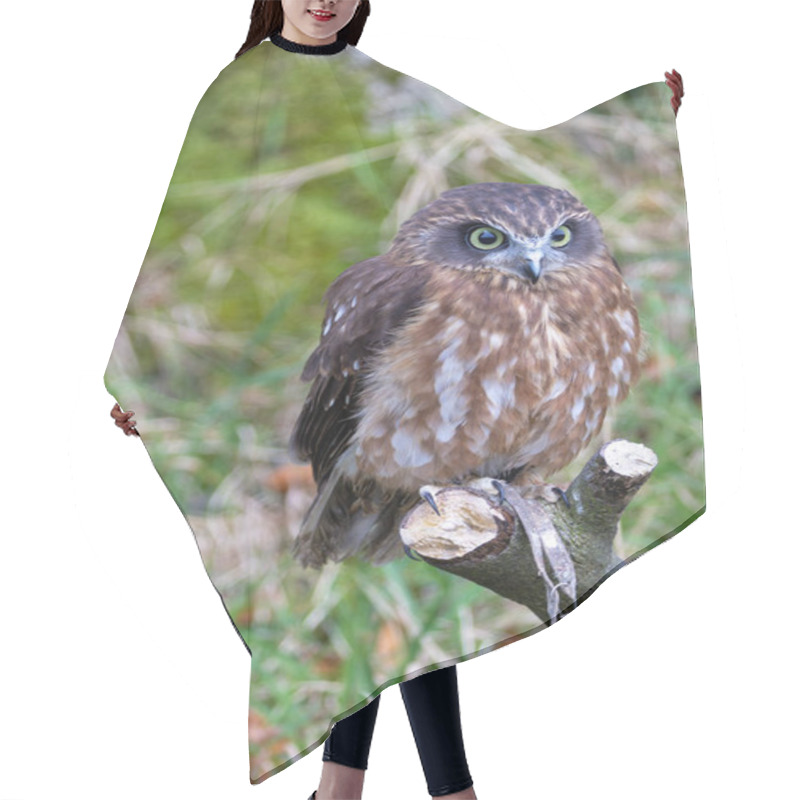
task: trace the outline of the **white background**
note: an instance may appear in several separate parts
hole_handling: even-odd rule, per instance
[[[677,119],[688,202],[703,386],[709,511],[685,531],[617,574],[575,613],[551,630],[459,666],[464,731],[477,792],[482,800],[518,797],[663,799],[796,797],[797,671],[794,579],[797,568],[797,242],[795,82],[789,63],[794,28],[774,0],[749,5],[713,2],[529,2],[522,0],[378,0],[359,47],[378,60],[426,81],[504,122],[530,128],[552,125],[677,67],[685,77],[686,99]],[[249,662],[202,567],[191,534],[137,441],[114,428],[102,376],[192,114],[205,89],[234,55],[247,30],[251,1],[43,2],[3,5],[2,242],[2,536],[0,570],[0,800],[147,798],[307,798],[318,781],[320,750],[256,788],[248,780],[246,724]],[[428,796],[396,687],[384,692],[364,799]]]

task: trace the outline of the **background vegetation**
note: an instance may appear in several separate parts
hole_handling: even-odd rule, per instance
[[[303,571],[290,557],[290,541],[315,490],[307,468],[289,463],[285,445],[307,388],[297,378],[319,335],[323,292],[333,278],[353,263],[385,251],[401,222],[448,187],[484,181],[534,182],[569,189],[596,213],[636,299],[647,340],[643,378],[602,435],[643,442],[657,453],[660,463],[653,477],[626,512],[619,540],[620,555],[633,556],[678,529],[704,506],[701,416],[683,186],[668,89],[660,84],[641,87],[551,130],[528,132],[500,125],[420,83],[367,60],[301,59],[265,44],[228,67],[209,90],[195,114],[109,366],[106,383],[125,409],[135,409],[149,455],[193,528],[210,575],[253,653],[251,704],[254,779],[274,770],[322,740],[330,719],[358,705],[389,681],[508,642],[538,627],[530,612],[467,582],[406,559],[378,568],[356,562]],[[580,457],[561,477],[565,482],[586,460]]]

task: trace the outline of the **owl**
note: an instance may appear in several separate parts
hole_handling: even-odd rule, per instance
[[[633,299],[607,246],[596,217],[569,192],[541,185],[506,183],[478,183],[450,189],[405,221],[385,254],[357,263],[340,274],[328,288],[320,341],[305,364],[301,377],[312,384],[291,435],[290,451],[297,459],[311,462],[318,491],[294,543],[294,554],[304,565],[315,567],[354,556],[379,564],[403,554],[397,527],[424,485],[457,483],[480,477],[507,480],[528,469],[542,480],[570,463],[598,432],[610,407],[624,399],[638,374],[639,322]]]

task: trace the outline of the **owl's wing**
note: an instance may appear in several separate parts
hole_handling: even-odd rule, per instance
[[[422,302],[429,272],[425,267],[398,267],[385,254],[358,263],[344,271],[331,285],[325,295],[327,305],[320,342],[308,359],[301,376],[303,380],[313,382],[290,439],[290,453],[299,460],[311,461],[315,480],[319,486],[324,482],[351,441],[358,423],[359,399],[373,359],[392,339]]]

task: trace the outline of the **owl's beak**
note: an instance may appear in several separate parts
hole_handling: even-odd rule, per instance
[[[524,266],[521,271],[524,277],[528,279],[535,284],[538,280],[542,271],[542,266],[541,262],[543,257],[542,251],[534,250],[528,253],[524,260]]]

